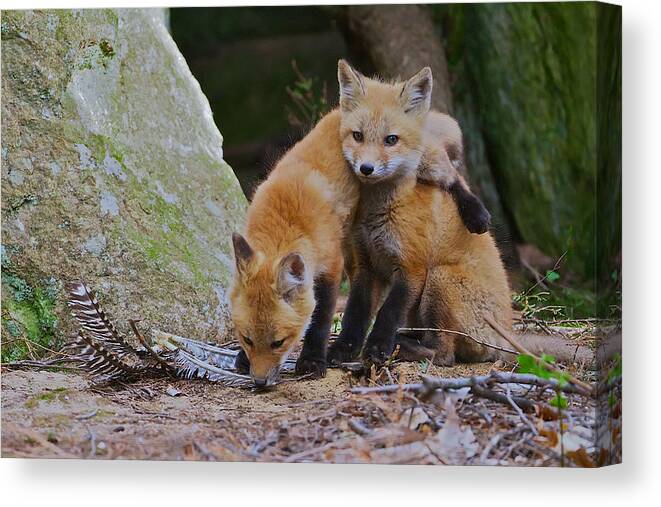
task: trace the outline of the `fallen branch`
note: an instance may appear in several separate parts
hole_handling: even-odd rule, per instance
[[[505,384],[509,383],[530,385],[543,388],[549,388],[567,393],[587,395],[591,393],[580,386],[566,384],[561,386],[556,379],[544,379],[535,375],[527,374],[500,372],[493,372],[487,375],[453,378],[447,378],[422,375],[422,383],[393,384],[369,387],[357,387],[350,390],[354,394],[392,393],[400,390],[410,392],[421,392],[427,390],[450,389],[459,389],[473,386],[473,382],[480,384],[500,383]]]
[[[551,370],[561,373],[566,376],[569,382],[581,387],[589,393],[594,395],[594,390],[593,386],[576,378],[567,372],[559,369],[554,365],[547,362],[527,349],[508,334],[493,318],[485,314],[483,316],[486,322],[504,339],[518,351],[522,354],[531,356],[546,367]]]
[[[509,406],[518,406],[519,410],[516,411],[521,415],[520,409],[531,411],[534,411],[535,403],[523,397],[512,396],[508,397],[508,396],[485,388],[476,382],[475,385],[471,386],[471,392],[477,396]]]

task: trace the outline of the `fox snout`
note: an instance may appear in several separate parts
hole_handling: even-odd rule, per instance
[[[250,373],[252,379],[256,387],[262,388],[271,386],[275,384],[278,379],[279,375],[279,365],[266,371],[267,372],[255,371],[252,367]]]
[[[361,173],[367,176],[373,173],[374,171],[374,165],[373,165],[369,163],[362,163],[359,168]]]
[[[385,165],[378,161],[366,160],[357,160],[352,164],[354,171],[358,177],[366,179],[378,178],[384,176],[386,171],[386,165]]]

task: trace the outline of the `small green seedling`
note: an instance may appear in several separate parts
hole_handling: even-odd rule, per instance
[[[554,379],[558,382],[558,387],[563,387],[568,383],[569,379],[567,374],[550,368],[550,365],[554,365],[556,361],[555,357],[544,353],[539,360],[530,355],[521,354],[517,356],[518,370],[521,373],[530,373],[547,380]],[[556,396],[548,403],[559,409],[567,408],[567,399],[562,394],[560,390],[556,390]]]

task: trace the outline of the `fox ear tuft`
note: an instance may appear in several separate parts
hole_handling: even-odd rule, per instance
[[[241,234],[234,232],[232,235],[232,239],[235,257],[237,271],[241,274],[244,272],[248,264],[254,256],[254,252],[246,240]]]
[[[277,291],[287,302],[297,293],[305,288],[309,283],[309,274],[302,256],[296,252],[292,252],[287,255],[281,260],[278,268],[277,285]]]
[[[353,68],[344,60],[340,59],[338,62],[338,78],[340,94],[340,106],[342,110],[347,112],[353,110],[357,106],[359,101],[365,94],[365,90],[363,76],[358,71]]]
[[[431,103],[432,87],[433,83],[432,72],[429,67],[425,67],[410,79],[404,83],[400,96],[402,105],[406,113],[417,114],[424,114],[429,111]]]

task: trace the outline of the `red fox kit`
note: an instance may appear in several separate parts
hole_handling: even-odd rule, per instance
[[[357,182],[343,160],[339,138],[339,112],[335,111],[324,117],[306,137],[297,144],[278,162],[266,181],[259,186],[248,209],[245,238],[235,232],[233,239],[236,262],[236,271],[230,295],[233,319],[238,338],[243,348],[237,362],[238,368],[248,368],[256,385],[265,386],[275,382],[281,363],[303,336],[304,345],[296,365],[298,374],[311,373],[318,376],[324,375],[326,370],[326,347],[343,268],[342,239],[351,223],[358,196]]]
[[[457,122],[448,115],[429,110],[432,82],[431,70],[427,67],[404,83],[389,84],[366,78],[341,59],[338,63],[338,78],[340,86],[340,103],[343,116],[343,153],[361,182],[380,181],[395,177],[402,171],[416,171],[418,181],[447,190],[457,203],[459,214],[469,232],[480,234],[488,231],[491,217],[485,206],[470,190],[458,170],[463,166],[463,147],[461,130]],[[346,125],[360,121],[362,114],[371,107],[375,112],[363,131],[346,131]],[[371,136],[373,142],[363,143],[364,135]],[[397,89],[397,97],[390,97],[392,89]],[[420,109],[426,103],[424,114]]]
[[[358,200],[359,190],[358,179],[345,160],[340,135],[341,111],[335,110],[326,115],[303,140],[298,143],[278,162],[266,181],[258,187],[248,211],[245,236],[233,234],[236,270],[230,296],[235,329],[243,350],[238,359],[237,366],[250,372],[256,384],[264,386],[274,383],[281,363],[302,337],[304,344],[296,366],[297,374],[324,375],[326,370],[326,347],[345,258],[343,252]],[[403,150],[388,164],[388,168],[374,167],[373,172],[396,171],[400,163],[412,164],[413,171],[421,162],[421,178],[430,181],[441,181],[448,188],[460,178],[450,160],[445,164],[435,164],[432,156],[423,154],[423,145],[419,140],[410,154]],[[467,189],[463,192],[455,192],[454,197],[467,201],[468,216],[475,217],[485,208]],[[424,125],[406,121],[411,137],[422,138]],[[425,135],[431,153],[446,141],[441,137],[435,138],[431,133]],[[339,75],[349,66],[341,61],[339,67]],[[483,213],[478,228],[487,226]],[[440,120],[447,121],[447,116],[438,114]],[[417,94],[412,87],[410,93]]]
[[[372,313],[374,294],[385,291],[386,296],[365,344],[364,356],[367,363],[381,363],[393,353],[397,329],[408,323],[415,327],[452,329],[489,339],[493,344],[500,340],[483,319],[483,313],[488,313],[506,328],[510,327],[511,307],[508,283],[498,251],[490,234],[471,235],[462,223],[457,206],[447,193],[431,186],[416,184],[426,136],[432,131],[446,139],[436,152],[425,154],[432,163],[451,159],[447,146],[461,149],[461,132],[454,121],[428,116],[432,85],[431,72],[427,67],[405,83],[390,84],[367,79],[347,66],[340,71],[341,107],[342,117],[340,131],[343,153],[360,182],[361,192],[351,236],[354,249],[354,272],[340,336],[329,351],[329,360],[335,362],[353,360],[360,354]],[[487,360],[495,357],[491,350],[452,334],[429,332],[418,342],[402,340],[402,353],[410,358],[432,357],[437,364],[452,364],[456,358],[465,361]]]

